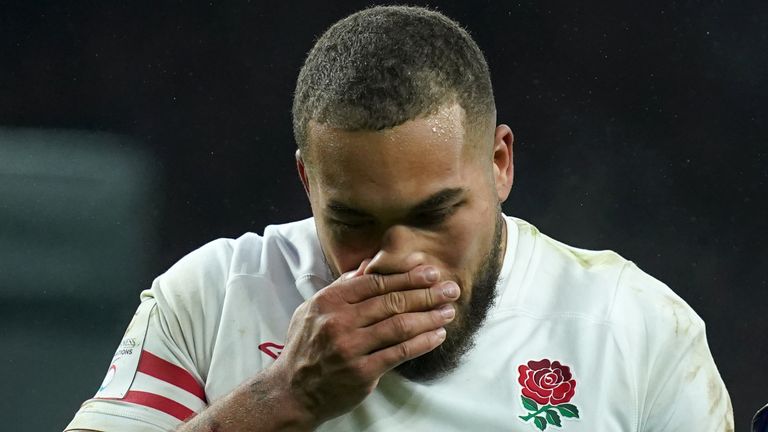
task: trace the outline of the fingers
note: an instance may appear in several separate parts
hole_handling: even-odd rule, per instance
[[[440,276],[439,271],[432,266],[419,266],[406,273],[401,273],[385,275],[377,274],[368,274],[346,278],[341,278],[341,286],[339,287],[342,297],[349,303],[357,303],[370,298],[396,291],[400,291],[418,288],[426,288],[439,280]],[[361,263],[361,266],[355,274],[356,274],[364,267]]]
[[[458,285],[452,281],[445,281],[426,288],[391,292],[362,301],[356,305],[359,316],[359,326],[367,326],[398,314],[427,311],[456,300],[459,298],[460,291]]]
[[[413,359],[429,352],[433,350],[443,343],[446,337],[446,330],[442,327],[435,330],[420,334],[408,340],[373,353],[368,358],[367,366],[376,374],[382,374],[394,368],[404,362]]]
[[[372,376],[379,376],[406,361],[413,359],[433,350],[445,341],[446,333],[445,326],[455,318],[455,310],[452,305],[447,304],[437,309],[426,312],[409,313],[396,315],[386,320],[367,327],[364,331],[370,334],[364,338],[367,344],[362,348],[369,353],[367,357],[366,368]]]
[[[360,347],[363,353],[369,353],[402,343],[420,335],[442,328],[455,318],[455,310],[452,305],[446,304],[437,309],[426,312],[419,312],[399,314],[365,328],[361,333],[364,345]]]
[[[342,279],[351,279],[363,275],[368,265],[371,261],[371,259],[366,259],[361,262],[361,263],[357,269],[353,271],[350,271],[346,273],[341,276]]]

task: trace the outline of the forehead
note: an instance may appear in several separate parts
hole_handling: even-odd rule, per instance
[[[467,152],[466,138],[463,123],[463,110],[457,105],[444,107],[428,117],[411,120],[393,128],[380,131],[347,131],[309,122],[309,139],[314,181],[319,185],[317,192],[322,200],[330,200],[354,203],[363,206],[392,205],[393,200],[407,205],[447,188],[465,187],[468,164],[471,152]]]

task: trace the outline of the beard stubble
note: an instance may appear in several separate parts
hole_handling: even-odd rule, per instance
[[[472,280],[470,300],[464,304],[457,304],[456,320],[450,325],[446,327],[447,333],[445,341],[435,349],[418,357],[405,362],[395,368],[396,372],[406,379],[417,382],[428,382],[437,379],[458,367],[462,358],[474,345],[474,339],[477,332],[485,321],[486,317],[496,298],[496,289],[502,265],[502,257],[503,231],[502,226],[505,222],[500,210],[496,219],[493,241],[480,267],[474,275]]]

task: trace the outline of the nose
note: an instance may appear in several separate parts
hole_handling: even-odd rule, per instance
[[[411,228],[401,225],[394,225],[386,230],[382,236],[380,249],[372,259],[364,271],[365,274],[374,273],[383,274],[404,273],[409,271],[415,267],[426,263],[424,252],[420,250],[418,237]]]

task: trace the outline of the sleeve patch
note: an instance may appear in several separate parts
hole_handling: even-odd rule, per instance
[[[145,301],[140,304],[123,337],[113,357],[105,377],[99,389],[94,397],[99,398],[121,399],[125,397],[134,381],[149,323],[150,314],[156,305],[153,301]]]

